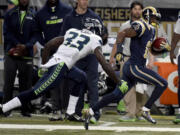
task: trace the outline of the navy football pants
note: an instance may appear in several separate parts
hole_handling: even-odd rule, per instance
[[[49,90],[55,88],[53,87],[57,87],[65,77],[69,77],[73,78],[78,81],[77,85],[74,85],[74,87],[72,91],[71,90],[71,95],[75,96],[79,96],[80,91],[83,89],[84,89],[86,81],[86,75],[82,73],[79,69],[75,68],[72,68],[70,71],[67,66],[63,62],[51,67],[50,67],[46,73],[43,76],[35,85],[35,86],[27,91],[24,92],[19,95],[18,96],[22,104],[22,105],[31,100],[35,99],[39,97]],[[77,74],[80,76],[75,76]]]
[[[159,75],[155,72],[143,66],[131,65],[129,61],[127,61],[124,66],[123,69],[123,75],[122,79],[128,83],[128,90],[129,90],[137,83],[135,82],[139,82],[147,84],[151,84],[155,86],[155,88],[151,96],[145,105],[145,107],[149,108],[150,109],[155,101],[159,98],[166,88],[167,86],[167,81],[164,79]],[[122,93],[118,87],[113,91],[113,92],[103,97],[103,99],[99,102],[93,108],[94,111],[98,110],[103,107],[112,102],[116,102],[121,100],[124,97],[125,93]]]

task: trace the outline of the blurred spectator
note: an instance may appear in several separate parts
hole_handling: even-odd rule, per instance
[[[8,3],[8,10],[12,9],[13,8],[18,5],[18,0],[9,0],[7,1]]]
[[[64,35],[67,30],[71,28],[81,29],[86,28],[88,28],[88,25],[95,26],[92,22],[97,22],[98,26],[100,24],[102,28],[103,26],[103,24],[101,18],[88,8],[88,4],[89,0],[76,0],[77,4],[76,4],[77,6],[71,13],[66,16],[63,24],[62,31],[62,35]],[[98,99],[98,89],[97,85],[98,81],[98,62],[94,54],[90,54],[92,55],[89,55],[78,62],[77,62],[76,66],[81,69],[87,73],[88,83],[88,94],[90,105],[91,106],[95,105],[97,103]],[[81,110],[83,106],[83,98],[81,95],[81,97],[77,106],[77,110],[76,111],[78,115],[81,115]],[[91,119],[95,122],[99,119],[99,112],[95,112],[95,118]],[[80,94],[82,95],[84,94]]]
[[[43,8],[38,11],[35,18],[36,20],[37,25],[39,29],[38,42],[39,40],[40,44],[44,46],[48,41],[60,35],[61,29],[63,22],[64,18],[68,13],[72,11],[72,8],[71,8],[64,4],[59,0],[47,0],[47,1]],[[60,98],[61,92],[59,87],[58,87],[51,91],[51,93],[52,107],[54,112],[53,117],[56,117],[56,119],[59,119],[60,115],[60,111],[58,110],[62,109],[60,102],[62,103],[61,99]],[[53,52],[51,53],[53,53],[57,50],[53,50]]]
[[[33,86],[32,85],[32,71],[33,61],[32,63],[33,55],[33,45],[34,45],[36,41],[35,34],[37,30],[36,27],[34,18],[35,12],[31,9],[29,7],[29,0],[18,0],[19,4],[7,12],[4,19],[4,32],[3,30],[4,38],[4,49],[5,53],[4,62],[4,89],[3,87],[4,94],[3,101],[4,103],[8,101],[12,98],[13,94],[14,81],[18,71],[19,86],[19,90],[20,92],[28,89]],[[27,106],[23,106],[21,110],[22,115],[25,116],[31,116],[29,115]],[[7,117],[10,113],[10,111],[7,115]]]
[[[61,30],[64,19],[64,18],[68,13],[72,11],[72,9],[66,5],[64,4],[59,0],[47,0],[47,1],[43,8],[38,11],[36,15],[36,22],[38,26],[40,33],[40,38],[38,39],[42,45],[43,45],[55,37],[60,35]]]

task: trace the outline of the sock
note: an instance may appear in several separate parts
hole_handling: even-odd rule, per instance
[[[17,107],[20,107],[21,105],[21,103],[18,97],[16,97],[14,98],[5,104],[3,104],[2,112],[3,111],[5,113]]]
[[[94,114],[94,110],[93,112],[92,108],[90,108],[89,112],[92,117]]]
[[[67,114],[71,115],[71,114],[75,113],[75,110],[79,97],[77,97],[70,95],[69,102],[67,110]]]
[[[144,106],[142,108],[143,111],[150,111],[150,109]]]
[[[177,113],[180,114],[180,109],[179,107]]]

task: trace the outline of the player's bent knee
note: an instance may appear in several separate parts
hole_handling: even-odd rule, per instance
[[[165,79],[163,83],[164,85],[165,90],[166,89],[168,85],[168,83]]]
[[[161,81],[161,85],[158,86],[160,87],[164,90],[167,88],[168,84],[168,82],[164,79],[162,80]]]

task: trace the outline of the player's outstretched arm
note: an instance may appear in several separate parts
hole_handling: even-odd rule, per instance
[[[173,60],[175,57],[174,51],[178,42],[180,39],[180,34],[174,33],[172,38],[171,45],[170,58],[172,64],[174,64],[174,60]]]
[[[42,64],[45,64],[47,62],[50,55],[51,50],[55,50],[56,49],[63,43],[64,39],[64,37],[57,37],[55,38],[54,38],[47,43],[44,48],[42,55]]]
[[[94,52],[94,54],[95,54],[97,59],[102,66],[102,67],[106,73],[107,73],[109,77],[115,81],[116,84],[117,82],[117,85],[120,81],[116,76],[114,71],[110,64],[106,61],[103,54],[102,55],[102,51],[101,47],[97,47]]]

